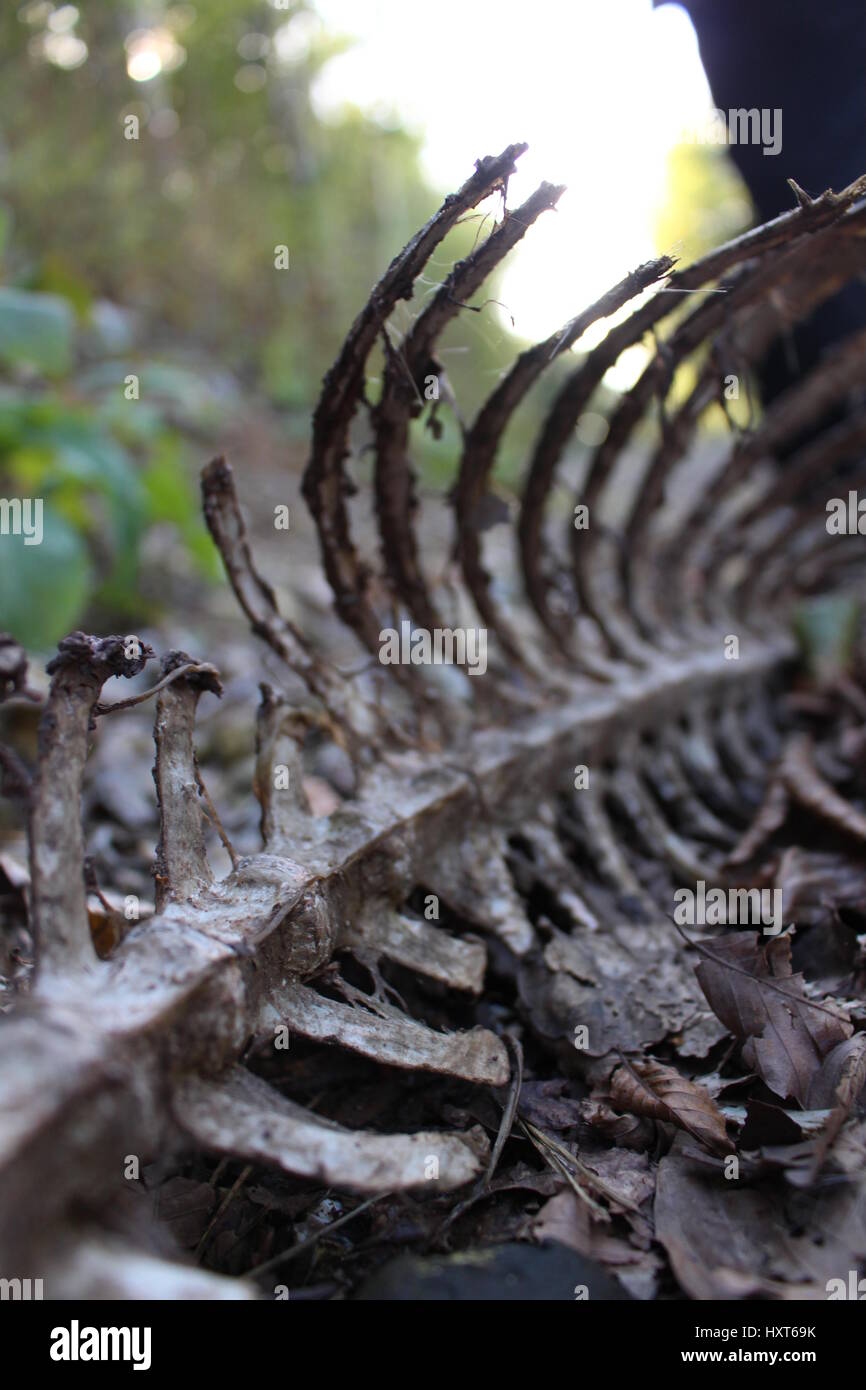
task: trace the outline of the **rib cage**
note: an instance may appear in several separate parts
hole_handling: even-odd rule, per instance
[[[309,687],[310,705],[302,711],[265,687],[258,717],[256,791],[262,804],[263,853],[240,860],[226,879],[214,882],[205,851],[194,748],[195,707],[203,689],[219,690],[216,669],[176,652],[163,658],[154,734],[161,831],[156,863],[157,915],[131,931],[108,961],[97,960],[90,941],[77,804],[102,684],[111,674],[136,675],[152,652],[129,657],[122,638],[69,637],[55,658],[31,796],[31,924],[39,955],[36,983],[0,1027],[0,1268],[45,1277],[50,1296],[135,1292],[155,1272],[171,1296],[249,1296],[247,1285],[149,1259],[112,1227],[125,1156],[190,1142],[360,1192],[424,1186],[424,1157],[439,1158],[439,1188],[458,1187],[483,1172],[490,1150],[483,1134],[355,1135],[300,1109],[243,1067],[246,1045],[279,1027],[389,1063],[499,1086],[510,1079],[508,1051],[490,1030],[443,1034],[408,1017],[389,1000],[341,984],[342,1000],[320,990],[338,952],[362,949],[475,995],[482,989],[486,948],[420,920],[406,905],[414,888],[427,884],[469,924],[509,949],[526,1012],[540,1037],[567,1043],[577,1020],[594,1022],[584,1074],[595,1076],[614,1052],[709,1026],[686,949],[670,953],[669,892],[683,877],[739,883],[726,858],[763,793],[780,750],[780,706],[771,698],[794,651],[787,618],[798,592],[845,585],[864,558],[859,538],[828,546],[823,506],[865,441],[862,411],[797,445],[800,434],[864,384],[863,334],[844,343],[746,432],[733,432],[726,464],[678,515],[670,506],[671,483],[727,370],[746,373],[776,335],[866,268],[866,179],[841,192],[811,200],[794,185],[798,207],[681,270],[667,256],[640,267],[545,342],[523,352],[467,428],[453,495],[453,552],[463,578],[459,609],[477,614],[494,642],[490,669],[452,697],[415,668],[394,668],[386,710],[378,705],[376,680],[345,676],[278,612],[274,591],[255,568],[228,464],[216,459],[203,473],[204,512],[240,604],[256,633]],[[523,145],[486,160],[393,261],[358,317],[321,391],[304,485],[338,614],[372,654],[384,628],[407,616],[426,629],[447,625],[454,585],[433,590],[425,575],[408,441],[443,328],[562,190],[544,184],[456,266],[398,344],[388,321],[449,229],[492,192],[503,192]],[[528,463],[515,540],[528,602],[505,616],[489,577],[479,510],[507,423],[523,398],[590,326],[650,288],[656,290],[563,377]],[[548,540],[557,471],[576,424],[619,354],[681,315],[615,413],[573,503],[589,506],[590,530],[568,528],[567,563],[556,567]],[[299,741],[316,720],[349,749],[358,777],[357,799],[322,831],[299,790]],[[375,498],[384,568],[376,575],[352,542],[346,469],[351,421],[363,403],[370,410],[376,447]],[[616,532],[596,523],[617,484],[617,463],[644,418],[660,419],[660,440]],[[639,978],[657,967],[677,978],[670,1009],[648,1018]],[[381,337],[387,362],[379,402],[365,401],[365,363]],[[677,367],[697,355],[696,385],[672,414],[666,403]],[[556,920],[528,911],[531,892],[542,881]],[[625,1009],[615,979],[625,958],[634,969]],[[291,770],[291,793],[272,792],[275,765]],[[591,790],[573,790],[574,764],[592,768]],[[739,635],[741,659],[725,661],[724,637]],[[585,985],[591,955],[602,983]]]

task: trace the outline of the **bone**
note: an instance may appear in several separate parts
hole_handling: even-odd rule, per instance
[[[305,834],[312,813],[303,785],[302,741],[310,721],[274,694],[269,685],[263,683],[260,687],[262,699],[257,713],[256,734],[256,759],[254,787],[261,806],[261,825],[263,844],[270,852],[281,853]]]
[[[37,987],[44,987],[51,978],[67,983],[96,969],[97,960],[90,936],[83,869],[85,852],[80,810],[81,789],[92,719],[104,682],[113,675],[137,675],[153,652],[134,637],[131,644],[122,637],[94,638],[78,631],[60,643],[58,654],[46,667],[53,680],[40,723],[38,768],[30,798],[30,828],[31,922],[37,945],[38,974]]]
[[[457,529],[456,550],[467,585],[483,619],[496,630],[507,652],[516,659],[522,659],[514,637],[510,633],[490,593],[489,580],[481,562],[481,542],[477,524],[477,509],[494,466],[499,443],[507,424],[528,391],[560,353],[568,350],[593,323],[615,312],[626,302],[673,268],[673,258],[663,257],[638,268],[546,340],[523,352],[487,400],[466,435],[454,501]],[[537,553],[540,510],[534,510],[531,527],[521,538],[533,564]]]
[[[238,1066],[220,1080],[188,1079],[174,1092],[175,1112],[184,1130],[199,1143],[215,1151],[276,1166],[289,1173],[355,1192],[382,1192],[424,1188],[437,1192],[462,1186],[482,1173],[490,1149],[485,1135],[477,1128],[464,1135],[425,1132],[393,1135],[349,1131],[316,1116],[282,1097],[276,1090]]]
[[[695,304],[613,416],[611,433],[592,460],[583,497],[604,507],[617,483],[619,459],[648,413],[666,409],[672,368],[706,346],[753,361],[785,315],[792,323],[865,266],[863,180],[838,195],[826,193],[679,272],[589,354],[558,393],[531,462],[519,527],[530,603],[541,620],[514,623],[539,641],[513,681],[513,701],[462,703],[442,694],[437,748],[407,735],[396,758],[380,757],[387,722],[279,611],[274,591],[255,566],[228,463],[215,459],[203,476],[206,516],[251,629],[307,684],[312,707],[298,712],[267,692],[259,722],[258,777],[266,852],[238,859],[227,878],[214,883],[204,853],[193,744],[197,675],[189,670],[159,692],[157,781],[162,815],[160,910],[127,933],[106,962],[96,962],[87,927],[79,801],[84,761],[104,679],[140,669],[119,638],[70,637],[54,663],[31,799],[31,919],[40,955],[35,993],[0,1029],[0,1257],[11,1268],[37,1235],[57,1289],[120,1296],[162,1285],[177,1295],[249,1296],[246,1289],[158,1261],[82,1224],[82,1213],[109,1207],[123,1153],[161,1152],[180,1126],[193,1142],[362,1193],[459,1186],[483,1173],[489,1148],[482,1134],[353,1134],[296,1106],[238,1065],[250,1040],[279,1026],[387,1065],[502,1087],[510,1078],[508,1053],[492,1031],[438,1032],[407,1016],[377,966],[385,958],[452,989],[482,990],[485,947],[413,917],[404,906],[422,886],[493,942],[496,960],[568,978],[571,999],[589,1003],[599,957],[612,981],[630,958],[635,972],[615,991],[598,1056],[623,1043],[620,1002],[639,994],[650,939],[669,936],[646,886],[672,869],[715,878],[690,833],[726,844],[743,818],[737,772],[759,773],[779,736],[769,696],[794,649],[783,622],[798,585],[851,580],[858,547],[828,546],[810,492],[825,459],[841,458],[832,437],[795,461],[791,484],[773,481],[772,455],[821,409],[861,382],[860,344],[846,349],[732,449],[727,468],[666,527],[659,509],[669,478],[713,394],[709,362],[677,418],[664,420],[662,445],[642,479],[645,511],[625,516],[637,562],[608,530],[573,552],[573,574],[554,572],[542,542],[546,507],[577,418],[618,356],[684,303],[666,290],[703,290],[725,275],[727,295]],[[305,483],[338,613],[367,645],[376,647],[382,576],[370,574],[352,545],[346,499],[349,424],[364,397],[366,358],[438,244],[467,210],[503,186],[523,145],[484,161],[385,271],[322,388]],[[719,622],[737,595],[728,572],[696,573],[742,505],[754,463],[769,471],[763,497],[781,518],[749,598],[765,601],[760,640],[744,627],[743,658],[731,668],[721,654]],[[423,605],[423,557],[395,524],[410,517],[411,474],[401,454],[407,408],[378,418],[380,503],[395,589],[409,605]],[[308,816],[297,747],[313,716],[359,751],[356,803],[327,817]],[[509,212],[495,233],[451,275],[407,339],[414,372],[434,350],[436,335],[522,229]],[[472,486],[462,500],[465,535],[476,537],[474,492],[494,464],[497,434],[544,356],[547,344],[524,355],[478,418],[490,432],[471,465]],[[863,839],[863,817],[803,761],[788,770],[811,810]],[[661,809],[650,799],[629,732],[666,730],[674,795]],[[652,1040],[688,1027],[694,1003],[680,982]],[[524,880],[548,875],[557,922],[527,905]],[[339,951],[353,949],[374,980],[368,995],[339,975]],[[607,809],[614,792],[655,856],[649,865]],[[592,762],[592,791],[571,792],[574,759]],[[273,799],[273,768],[285,764],[293,775],[285,802]],[[583,319],[571,320],[550,350],[554,356],[575,337]],[[391,337],[390,382],[397,390],[399,347]],[[556,201],[546,185],[527,211]],[[8,676],[25,697],[15,652]],[[744,711],[764,713],[750,736]],[[624,748],[641,771],[621,771]]]
[[[368,598],[368,574],[352,542],[346,503],[345,468],[349,427],[363,392],[365,363],[398,300],[412,296],[413,283],[440,242],[465,213],[506,182],[517,160],[528,148],[524,143],[508,146],[498,157],[479,160],[474,173],[455,194],[449,195],[438,211],[394,260],[380,279],[347,336],[337,360],[326,378],[314,416],[311,452],[303,483],[304,494],[318,527],[324,567],[334,593],[336,609],[371,651],[377,649],[380,625]]]
[[[200,675],[192,674],[180,678],[159,693],[157,703],[154,731],[156,754],[154,773],[160,812],[160,839],[157,847],[155,871],[157,911],[162,911],[170,899],[180,903],[198,894],[213,881],[205,850],[204,823],[200,801],[193,736],[197,707],[201,695],[206,689],[219,695],[221,688],[215,676],[208,671]],[[171,652],[162,662],[162,674],[166,675],[190,659],[184,652]]]
[[[367,1009],[327,999],[308,986],[297,983],[277,987],[270,991],[259,1012],[257,1027],[259,1033],[273,1033],[275,1024],[281,1023],[305,1037],[321,1042],[334,1043],[383,1063],[407,1069],[438,1072],[473,1082],[497,1086],[507,1083],[510,1072],[507,1052],[502,1042],[488,1030],[475,1029],[465,1033],[438,1033],[410,1019],[392,1006],[377,1002],[374,1014]]]
[[[468,920],[490,932],[518,956],[526,954],[535,942],[534,932],[512,882],[505,857],[507,842],[505,835],[500,831],[476,823],[458,844],[448,849],[434,859],[430,866],[429,880],[446,902]]]
[[[372,949],[383,956],[420,974],[473,994],[479,994],[483,986],[487,952],[481,942],[464,940],[433,924],[397,911],[384,904],[379,908],[371,909],[345,927],[340,936],[340,944],[350,948],[354,945]]]
[[[225,1277],[150,1254],[129,1243],[98,1234],[80,1239],[68,1254],[57,1256],[45,1291],[47,1298],[63,1300],[138,1301],[147,1300],[244,1301],[258,1299],[259,1294],[253,1285],[242,1280]]]

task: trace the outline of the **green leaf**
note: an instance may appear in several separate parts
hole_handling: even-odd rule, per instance
[[[149,516],[154,521],[170,521],[181,524],[197,513],[197,499],[183,464],[182,452],[179,441],[171,435],[165,435],[160,441],[158,448],[143,474],[143,483],[149,502]]]
[[[224,374],[213,373],[209,375],[180,363],[153,359],[114,360],[95,364],[79,375],[78,384],[85,393],[106,393],[106,400],[120,399],[130,416],[146,407],[158,409],[161,417],[196,427],[220,424],[231,409],[238,407],[239,401],[233,380]],[[139,377],[141,398],[135,403],[123,401],[122,391],[125,377],[132,372]]]
[[[61,297],[69,303],[80,321],[86,321],[92,304],[92,295],[88,284],[63,258],[53,253],[49,253],[42,258],[36,285],[40,291]]]
[[[10,365],[28,366],[50,375],[62,375],[71,367],[74,326],[74,313],[68,302],[56,295],[30,292],[3,286],[0,290],[0,360]]]
[[[192,557],[199,573],[206,579],[212,582],[219,582],[224,578],[224,572],[221,557],[209,533],[200,523],[195,527],[184,528],[184,538],[189,553]]]
[[[91,570],[85,543],[73,527],[46,506],[43,511],[43,537],[40,545],[24,545],[24,536],[0,535],[0,610],[5,628],[23,645],[30,650],[45,651],[54,646],[60,638],[76,628],[80,622],[91,590]]]
[[[198,496],[184,464],[184,451],[179,439],[166,433],[161,440],[158,450],[143,475],[143,482],[149,501],[149,520],[155,522],[170,522],[175,525],[198,571],[207,579],[220,579],[222,571],[218,553],[201,521]]]

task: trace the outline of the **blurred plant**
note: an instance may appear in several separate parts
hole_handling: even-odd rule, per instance
[[[85,609],[96,604],[115,621],[143,613],[138,590],[142,540],[149,526],[164,521],[175,527],[196,570],[207,577],[220,573],[214,550],[202,525],[185,450],[185,433],[213,427],[224,408],[206,379],[185,367],[131,356],[82,363],[82,343],[88,343],[91,354],[100,347],[99,316],[111,318],[115,336],[124,316],[112,306],[93,306],[93,312],[63,296],[0,285],[0,491],[4,497],[39,498],[43,501],[42,542],[28,545],[21,534],[0,536],[0,613],[3,627],[31,649],[45,649],[82,619]],[[146,399],[135,399],[133,381],[146,383]]]
[[[152,322],[209,351],[283,407],[309,409],[348,324],[388,261],[392,246],[404,242],[435,204],[418,169],[418,140],[391,122],[370,120],[351,107],[319,117],[314,97],[318,74],[346,41],[327,32],[309,4],[214,0],[196,6],[160,0],[107,0],[87,7],[31,1],[0,6],[0,194],[14,214],[17,262],[12,271],[34,289],[65,291],[64,282],[79,281],[92,295],[136,308]],[[273,249],[287,245],[292,263],[287,273],[275,270]]]
[[[317,99],[317,79],[345,41],[327,31],[309,0],[211,0],[199,6],[163,0],[108,0],[89,6],[26,0],[0,8],[0,270],[0,495],[45,498],[44,542],[26,548],[21,537],[0,537],[0,621],[30,647],[44,647],[80,620],[86,604],[101,604],[115,620],[143,610],[138,575],[147,529],[155,522],[172,523],[201,567],[214,563],[199,518],[183,440],[204,431],[224,381],[240,381],[283,413],[286,438],[305,438],[322,375],[393,251],[430,215],[438,201],[419,170],[419,139],[388,117],[370,118],[349,106],[325,111]],[[459,409],[469,420],[513,356],[507,317],[491,302],[479,313],[462,314],[443,341],[443,363],[459,367]],[[469,218],[451,233],[424,284],[394,319],[398,337],[455,261],[491,230],[494,207]],[[453,479],[462,442],[446,410],[442,437],[418,430],[418,466],[425,483],[444,491]],[[519,418],[504,446],[498,477],[518,477],[530,442],[529,425]],[[147,344],[179,343],[209,365],[207,373],[159,360]],[[140,376],[140,400],[123,397],[128,374]],[[278,245],[290,252],[287,272],[275,266]],[[468,148],[466,173],[485,150]]]

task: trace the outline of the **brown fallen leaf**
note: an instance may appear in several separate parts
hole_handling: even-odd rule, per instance
[[[583,1103],[582,1118],[594,1129],[620,1148],[642,1152],[652,1147],[654,1132],[654,1127],[648,1118],[619,1114],[601,1100],[591,1099]]]
[[[857,1267],[866,1256],[866,1187],[864,1161],[866,1154],[866,1124],[853,1133],[846,1131],[839,1141],[848,1181],[809,1190],[798,1190],[768,1183],[746,1185],[747,1166],[741,1163],[741,1180],[726,1181],[698,1170],[684,1152],[688,1141],[678,1137],[671,1152],[659,1163],[654,1211],[656,1238],[667,1252],[680,1286],[692,1298],[701,1300],[755,1298],[826,1300],[827,1281]]]
[[[156,1192],[154,1200],[154,1212],[157,1220],[167,1224],[180,1244],[186,1248],[194,1248],[199,1241],[217,1202],[217,1193],[210,1184],[181,1176],[175,1176],[165,1181]]]
[[[814,1078],[809,1091],[809,1105],[815,1109],[833,1107],[824,1128],[816,1142],[814,1159],[811,1171],[812,1178],[816,1177],[827,1157],[842,1127],[853,1111],[866,1085],[866,1033],[860,1032],[837,1045],[826,1057],[821,1069]]]
[[[799,733],[789,740],[777,769],[768,782],[763,799],[749,825],[726,859],[726,868],[751,862],[785,822],[793,801],[845,834],[866,843],[866,815],[838,793],[815,764],[810,736]]]
[[[651,1049],[669,1036],[683,1034],[681,1051],[701,1058],[724,1036],[723,1029],[704,1004],[688,957],[682,951],[667,919],[657,918],[651,922],[616,920],[606,923],[604,932],[576,925],[569,934],[552,927],[541,957],[522,959],[517,980],[520,994],[537,1030],[545,1037],[566,1037],[573,1045],[575,1022],[585,1023],[588,1035],[583,1053],[590,1058],[605,1058],[617,1048],[638,1052]]]
[[[567,1077],[554,1079],[524,1081],[520,1091],[519,1112],[522,1117],[541,1128],[556,1132],[570,1129],[580,1122],[583,1102],[568,1095],[569,1083]]]
[[[719,1156],[731,1153],[733,1145],[727,1134],[723,1116],[706,1090],[696,1083],[681,1076],[674,1068],[648,1059],[630,1062],[616,1069],[611,1078],[610,1097],[612,1105],[617,1109],[673,1123],[693,1136]]]
[[[752,1098],[746,1102],[743,1127],[739,1135],[740,1148],[744,1151],[756,1151],[770,1145],[778,1146],[802,1142],[805,1132],[798,1122],[800,1112],[791,1114],[777,1105],[772,1105],[758,1099]]]
[[[634,1297],[648,1299],[655,1298],[663,1261],[656,1251],[634,1241],[611,1233],[610,1228],[593,1219],[591,1211],[572,1191],[564,1190],[549,1199],[530,1223],[529,1232],[534,1240],[540,1243],[553,1241],[567,1246],[581,1255],[615,1270],[619,1279]]]
[[[730,936],[716,938],[701,945],[702,962],[696,969],[697,978],[712,1009],[733,1035],[745,1043],[742,1056],[746,1065],[755,1069],[773,1092],[783,1098],[793,1095],[806,1109],[809,1088],[827,1053],[851,1035],[854,1026],[844,1014],[806,997],[803,975],[791,973],[791,937],[783,936],[763,942],[757,933],[738,932]]]
[[[816,1110],[831,1107],[837,1104],[853,1107],[866,1083],[866,1032],[858,1032],[837,1045],[826,1057],[820,1071],[816,1075],[810,1088],[808,1099],[808,1108]]]

